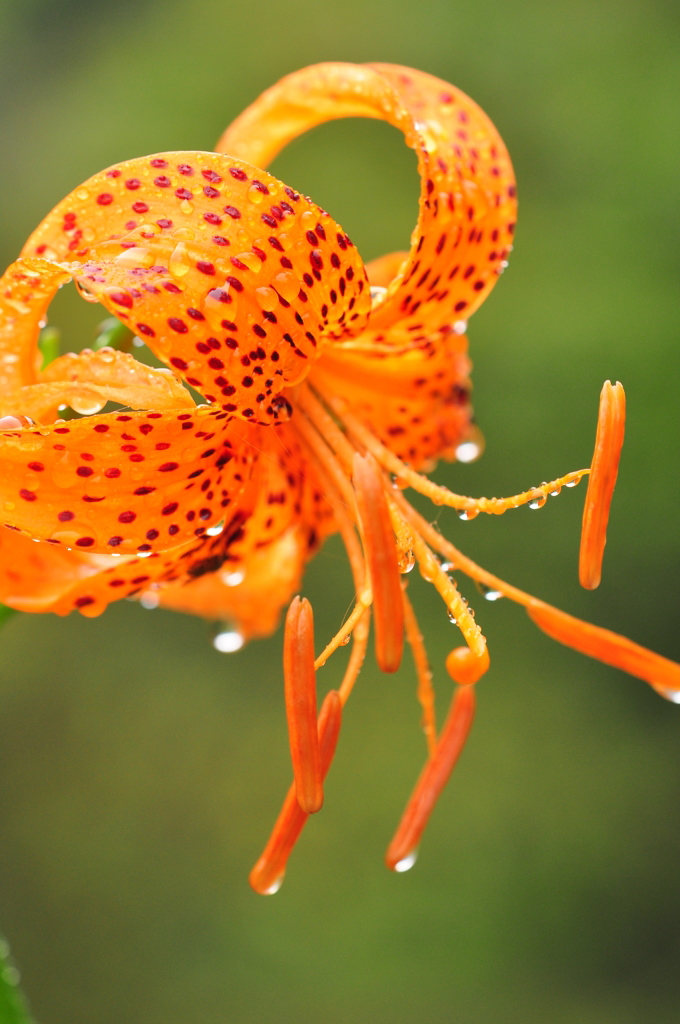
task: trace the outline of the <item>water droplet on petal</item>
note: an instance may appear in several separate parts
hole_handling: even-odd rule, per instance
[[[74,281],[77,291],[84,300],[91,303],[95,303],[99,302],[99,298],[82,284],[79,280],[75,279]]]
[[[11,430],[33,426],[34,422],[30,417],[23,416],[6,415],[8,416],[0,417],[0,430]]]
[[[94,393],[85,391],[79,394],[74,394],[69,397],[69,404],[73,410],[81,415],[92,415],[98,413],[106,404],[106,398],[102,398]]]
[[[220,574],[221,581],[227,586],[231,587],[236,586],[242,583],[245,577],[245,573],[241,570],[235,571],[228,571]]]
[[[156,609],[160,603],[160,596],[158,592],[154,591],[146,591],[139,597],[139,602],[144,609],[151,610]]]
[[[272,895],[277,893],[281,887],[283,883],[285,876],[285,871],[270,885],[270,887],[262,892],[263,895]]]
[[[463,509],[458,512],[458,518],[464,521],[469,521],[476,518],[479,513],[476,509]]]
[[[187,274],[190,268],[190,262],[186,247],[183,242],[179,242],[171,254],[169,262],[169,269],[172,276],[181,278]]]
[[[371,299],[374,307],[383,302],[387,293],[387,288],[380,286],[370,286],[370,293]]]
[[[476,587],[486,600],[491,601],[496,601],[500,599],[504,596],[502,592],[487,586],[481,583],[477,582]]]

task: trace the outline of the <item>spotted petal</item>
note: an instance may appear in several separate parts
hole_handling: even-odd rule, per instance
[[[126,553],[162,551],[203,534],[232,512],[251,473],[256,451],[247,441],[248,425],[231,419],[218,408],[200,407],[191,412],[120,412],[38,427],[0,431],[0,507],[4,524],[39,539],[87,551]],[[233,423],[238,422],[238,446],[232,443]]]
[[[316,125],[332,119],[355,116],[383,119],[403,132],[407,144],[417,152],[421,184],[419,217],[408,258],[400,265],[384,299],[371,316],[370,329],[381,331],[392,326],[391,338],[400,345],[413,330],[429,332],[442,330],[474,313],[494,285],[510,250],[516,212],[514,175],[507,151],[498,133],[484,112],[465,94],[442,80],[412,69],[388,64],[362,65],[326,63],[292,73],[264,93],[225,131],[216,148],[265,167],[289,141]]]
[[[55,207],[27,242],[23,254],[63,262],[86,297],[99,301],[143,338],[154,352],[210,401],[252,422],[267,423],[288,417],[288,407],[280,391],[303,377],[327,340],[355,333],[363,327],[371,303],[362,262],[341,228],[321,209],[262,170],[216,153],[165,153],[121,164],[92,178]]]

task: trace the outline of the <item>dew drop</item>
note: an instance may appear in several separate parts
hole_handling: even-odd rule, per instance
[[[34,421],[28,417],[24,416],[18,416],[8,415],[0,418],[0,430],[11,430],[29,427],[34,425]]]
[[[179,242],[171,254],[169,262],[169,269],[172,276],[180,278],[186,275],[190,268],[190,263],[186,247],[183,242]]]
[[[374,307],[383,302],[387,293],[387,288],[380,286],[370,286],[370,293],[371,299]]]
[[[465,334],[467,327],[467,320],[459,320],[454,322],[453,327],[453,332],[460,335]]]
[[[476,518],[479,514],[478,510],[472,509],[463,509],[458,512],[458,518],[463,521],[469,521]]]
[[[68,400],[69,404],[74,411],[81,415],[92,415],[98,413],[105,405],[107,400],[102,398],[94,393],[86,391],[79,393],[70,395]]]
[[[190,201],[185,199],[180,204],[180,208],[181,212],[187,215],[192,213],[194,209],[193,205]]]
[[[487,601],[496,601],[500,599],[504,596],[502,592],[487,586],[477,581],[476,586],[479,591]]]
[[[261,309],[267,312],[272,312],[278,307],[278,297],[276,291],[272,288],[266,286],[255,289],[255,297],[257,302]]]
[[[265,195],[262,191],[255,186],[251,186],[248,190],[247,195],[250,201],[256,205],[260,205],[264,201]]]
[[[450,610],[448,610],[447,613],[450,622],[454,625],[458,625],[458,622],[456,618]]]
[[[405,574],[411,572],[414,567],[416,560],[413,550],[408,550],[399,552],[399,569],[400,573]]]
[[[81,298],[90,303],[96,303],[100,301],[97,295],[96,295],[87,288],[78,280],[74,279],[75,286]]]
[[[145,609],[152,610],[156,609],[160,603],[160,595],[154,591],[146,591],[140,596],[139,601],[140,605]]]
[[[231,627],[220,626],[213,637],[212,642],[215,649],[222,653],[232,653],[241,649],[245,642],[242,634]]]
[[[300,285],[298,280],[295,275],[289,272],[283,272],[276,275],[272,281],[272,285],[281,296],[289,302],[293,302],[296,298],[300,289]]]
[[[417,861],[418,855],[418,849],[416,848],[396,863],[393,870],[398,873],[403,873],[411,869]]]
[[[135,246],[124,251],[114,258],[113,263],[117,265],[131,268],[142,267],[147,268],[152,266],[154,262],[154,256],[148,248]]]
[[[530,502],[528,507],[531,509],[540,509],[545,505],[547,501],[547,497],[543,495],[539,495],[534,499]]]
[[[657,692],[667,700],[676,704],[680,704],[680,690],[674,690],[658,687]]]
[[[221,581],[228,587],[232,587],[237,586],[242,583],[245,577],[245,573],[241,570],[225,572],[220,574]]]
[[[277,893],[280,889],[283,883],[285,877],[285,873],[282,873],[267,889],[262,891],[262,895],[272,895]]]
[[[218,523],[214,526],[207,529],[206,532],[206,536],[214,537],[219,535],[223,532],[225,525],[225,520],[223,519]]]
[[[471,439],[460,443],[455,450],[455,456],[458,461],[464,463],[471,463],[480,457],[482,450],[479,444]]]

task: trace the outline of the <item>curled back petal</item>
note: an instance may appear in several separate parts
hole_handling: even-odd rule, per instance
[[[495,127],[481,109],[464,93],[440,79],[408,68],[386,64],[362,65],[326,62],[291,74],[261,95],[223,134],[216,148],[265,167],[287,143],[305,131],[328,120],[354,116],[383,119],[403,132],[407,144],[417,152],[421,184],[419,220],[412,236],[410,255],[397,271],[381,304],[372,312],[370,328],[380,330],[399,322],[401,329],[438,330],[472,314],[493,287],[510,251],[516,211],[514,174],[507,151]]]
[[[54,420],[59,406],[68,405],[77,412],[90,415],[99,412],[109,400],[134,409],[174,410],[179,411],[196,408],[189,392],[170,370],[153,368],[141,363],[128,354],[105,348],[95,352],[86,349],[79,354],[69,353],[52,361],[40,375],[41,383],[22,387],[10,394],[0,397],[0,411],[2,415],[23,415],[42,422]]]
[[[185,152],[164,154],[126,162],[94,176],[58,204],[28,240],[23,254],[63,262],[86,298],[97,300],[141,337],[152,350],[210,401],[251,422],[272,423],[289,415],[280,390],[304,377],[326,340],[356,333],[364,324],[371,304],[363,264],[344,232],[324,211],[265,172],[220,154]]]
[[[256,452],[246,436],[251,428],[216,408],[201,406],[190,412],[118,412],[30,428],[0,431],[0,523],[23,531],[32,537],[79,550],[121,554],[162,551],[195,537],[200,537],[232,513],[251,474]],[[232,444],[230,432],[235,421],[239,427],[239,446]]]
[[[70,279],[69,271],[44,259],[32,259],[20,259],[11,264],[0,279],[0,395],[6,395],[23,385],[34,383],[37,379],[37,369],[41,360],[37,345],[40,328],[49,305],[59,287]]]

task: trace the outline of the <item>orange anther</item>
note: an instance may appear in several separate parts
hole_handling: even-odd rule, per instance
[[[366,558],[369,567],[373,597],[376,659],[383,672],[395,672],[399,666],[403,650],[404,616],[397,550],[386,499],[383,488],[381,473],[375,460],[370,454],[363,457],[356,452],[353,461],[353,477],[359,513],[361,521]]]
[[[446,658],[445,667],[451,678],[460,685],[467,685],[476,683],[488,670],[490,661],[488,652],[486,648],[481,656],[477,655],[468,647],[462,646],[452,650]]]
[[[285,698],[291,755],[297,796],[301,809],[307,813],[313,813],[319,810],[323,803],[323,787],[317,726],[316,683],[314,664],[314,636],[313,613],[309,601],[296,596],[291,603],[286,618],[284,640],[284,666]]]
[[[389,870],[404,871],[414,863],[419,841],[438,798],[450,775],[462,750],[473,721],[475,706],[474,687],[462,686],[456,691],[434,755],[427,761],[413,791],[393,839],[388,848],[385,860]]]
[[[579,562],[579,581],[586,590],[599,587],[610,507],[616,482],[625,426],[625,391],[619,382],[613,385],[607,380],[601,390],[598,422],[595,446],[583,515]]]
[[[620,635],[580,620],[541,602],[534,601],[526,606],[529,616],[548,636],[582,653],[626,672],[647,682],[664,697],[674,701],[680,693],[680,665],[647,649]]]
[[[261,856],[250,873],[249,880],[251,887],[260,894],[273,894],[279,889],[283,881],[288,859],[308,818],[307,814],[302,810],[297,800],[295,784],[292,783],[269,840]],[[340,730],[342,714],[342,704],[338,692],[334,690],[328,693],[321,707],[318,724],[318,729],[322,774],[325,779],[333,758]]]

